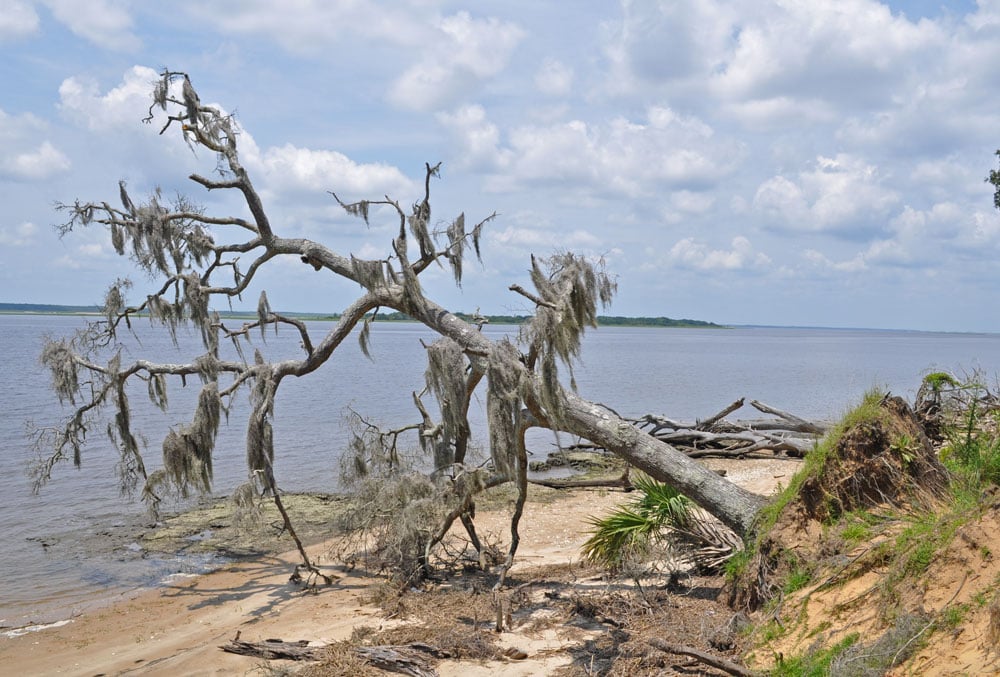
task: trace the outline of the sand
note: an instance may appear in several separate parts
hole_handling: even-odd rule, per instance
[[[239,633],[242,640],[257,641],[274,638],[325,643],[349,638],[355,627],[385,624],[384,612],[365,601],[371,588],[381,580],[360,571],[349,572],[336,566],[329,554],[333,541],[312,546],[309,553],[324,570],[340,577],[335,584],[308,591],[288,581],[297,559],[295,551],[241,563],[201,576],[175,579],[170,585],[88,612],[63,625],[0,640],[0,664],[9,675],[238,675],[257,672],[265,665],[263,660],[223,652],[220,648]],[[528,502],[522,524],[521,543],[515,567],[577,562],[587,534],[587,517],[601,514],[626,499],[622,492],[598,489],[568,491],[554,502]],[[500,639],[528,650],[534,659],[489,665],[444,663],[438,667],[442,675],[543,675],[570,659],[559,655],[560,637],[543,635],[529,638],[513,636]],[[768,494],[780,483],[786,483],[799,465],[794,461],[766,461],[730,463],[729,479],[760,493]],[[506,515],[501,511],[483,512],[476,520],[481,529],[502,534]]]

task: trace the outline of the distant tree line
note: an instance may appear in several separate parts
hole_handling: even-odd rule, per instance
[[[703,328],[724,328],[724,326],[702,320],[676,319],[662,317],[597,316],[598,326],[617,326]],[[101,313],[101,306],[88,306],[39,304],[0,303],[0,313],[81,314]],[[485,320],[485,324],[520,325],[531,319],[528,315],[483,315],[458,312],[456,316],[473,324]],[[286,316],[312,320],[324,320],[337,321],[342,317],[338,314],[310,313],[282,313]],[[377,321],[413,322],[413,318],[401,312],[379,313],[373,318]],[[220,317],[248,317],[257,318],[256,311],[219,311]]]

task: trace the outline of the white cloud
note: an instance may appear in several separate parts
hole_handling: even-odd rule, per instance
[[[732,40],[731,36],[738,17],[728,3],[710,0],[689,3],[667,2],[623,2],[621,22],[606,24],[608,39],[604,50],[611,64],[608,88],[613,92],[631,89],[641,89],[651,84],[661,84],[708,76],[716,69],[725,57]]]
[[[818,251],[812,249],[804,251],[804,257],[806,262],[817,268],[842,273],[854,273],[867,270],[867,265],[863,255],[859,254],[849,259],[837,262],[833,261]]]
[[[88,269],[93,270],[100,266],[106,265],[106,261],[118,257],[108,244],[103,242],[92,242],[75,246],[72,252],[54,259],[52,263],[52,267],[75,271]]]
[[[948,201],[934,204],[929,209],[920,210],[907,206],[889,222],[888,236],[871,240],[864,248],[843,260],[835,261],[814,249],[806,251],[806,260],[813,265],[826,270],[851,273],[884,269],[912,268],[924,270],[929,274],[940,267],[942,261],[951,261],[953,265],[962,266],[961,261],[976,261],[1000,255],[1000,214]]]
[[[541,184],[575,184],[575,190],[595,194],[635,197],[651,195],[669,189],[689,189],[714,185],[732,171],[743,155],[743,148],[735,142],[716,138],[713,129],[697,118],[679,115],[667,107],[653,106],[647,110],[646,121],[636,122],[620,117],[603,124],[589,124],[579,119],[546,126],[523,126],[511,130],[505,156],[504,173],[491,178],[490,185],[493,190],[514,191]]]
[[[707,212],[714,205],[715,199],[711,194],[682,190],[671,193],[670,200],[671,206],[679,211],[690,214],[699,214]]]
[[[104,94],[100,93],[97,82],[75,77],[66,78],[59,88],[60,108],[70,119],[83,124],[92,131],[119,131],[123,128],[139,129],[138,122],[147,115],[152,99],[153,84],[159,79],[159,74],[151,68],[136,65],[124,74],[121,84]]]
[[[766,217],[777,218],[789,223],[798,223],[808,218],[808,206],[802,190],[797,184],[783,176],[779,175],[771,178],[762,183],[755,193],[753,204],[754,208],[762,212]]]
[[[537,252],[543,252],[547,250],[563,250],[577,248],[593,249],[600,246],[601,240],[586,230],[576,229],[569,231],[549,230],[527,227],[515,227],[511,226],[498,231],[494,231],[487,236],[490,242]]]
[[[500,132],[497,125],[488,120],[485,109],[480,105],[470,105],[461,107],[450,113],[439,113],[436,118],[451,132],[457,143],[458,164],[462,167],[477,169],[496,169],[505,164],[509,159],[510,152],[500,149]]]
[[[18,0],[4,0],[0,9],[0,43],[25,37],[37,33],[39,26],[39,18],[31,3]]]
[[[897,74],[912,69],[914,58],[926,57],[925,52],[942,44],[945,35],[930,21],[912,22],[901,16],[892,14],[887,6],[872,0],[817,0],[809,3],[780,3],[746,6],[747,10],[758,14],[741,16],[743,23],[736,32],[735,44],[715,79],[714,86],[726,96],[739,96],[755,99],[787,94],[797,97],[804,95],[838,99],[847,96],[873,98],[884,101],[893,93],[887,87]]]
[[[661,210],[663,221],[669,224],[684,224],[693,218],[706,214],[712,209],[716,201],[714,195],[708,192],[699,192],[687,190],[681,190],[670,193],[667,203]]]
[[[36,181],[44,180],[69,170],[71,165],[69,158],[55,147],[48,141],[45,141],[35,150],[16,154],[4,160],[1,165],[4,174],[17,180]]]
[[[325,191],[334,190],[345,202],[360,199],[378,199],[385,195],[398,197],[411,195],[415,185],[397,167],[381,163],[358,163],[339,152],[327,150],[315,150],[297,147],[291,144],[260,150],[245,131],[240,137],[243,144],[243,159],[247,169],[252,170],[263,188],[272,192],[307,191],[323,197]]]
[[[425,44],[425,52],[419,61],[404,72],[392,85],[389,92],[390,101],[400,107],[419,111],[438,110],[465,96],[482,81],[494,76],[504,69],[513,50],[524,36],[524,31],[517,25],[494,18],[475,19],[467,12],[463,11],[439,20],[435,23],[436,35]]]
[[[754,206],[768,221],[769,226],[796,231],[824,231],[832,234],[849,235],[860,230],[881,228],[880,221],[899,200],[897,193],[886,186],[876,167],[848,154],[838,154],[835,158],[817,157],[813,169],[799,173],[795,181],[779,175],[764,181],[757,190],[754,199]]]
[[[840,120],[840,115],[836,108],[827,102],[814,98],[781,95],[762,99],[743,99],[726,102],[721,109],[728,115],[753,132],[770,131],[778,131],[790,124],[825,124]]]
[[[28,246],[34,244],[34,237],[39,228],[32,222],[24,222],[12,228],[0,227],[0,245],[4,246],[17,247]]]
[[[399,6],[372,0],[352,0],[348,2],[331,2],[327,0],[289,0],[279,3],[268,0],[224,0],[207,3],[200,0],[177,0],[198,24],[210,24],[229,34],[254,36],[258,39],[274,41],[290,52],[313,57],[330,53],[332,45],[337,45],[355,36],[359,36],[366,40],[383,41],[415,48],[429,39],[426,14],[406,5]]]
[[[0,108],[0,143],[9,143],[34,138],[38,133],[48,130],[48,125],[42,119],[30,113],[25,113],[18,115],[10,115]]]
[[[85,5],[76,0],[43,0],[58,21],[66,25],[72,32],[99,47],[125,51],[137,50],[142,44],[132,31],[133,22],[128,10],[128,2],[124,0],[87,0]]]
[[[671,247],[667,259],[671,266],[701,271],[740,270],[765,270],[771,267],[772,261],[766,254],[755,251],[749,240],[742,236],[735,236],[731,242],[731,249],[712,249],[706,244],[691,237],[680,240]]]
[[[572,68],[558,60],[550,58],[545,60],[536,73],[534,80],[536,88],[541,92],[548,95],[560,97],[568,95],[572,88],[574,74]]]

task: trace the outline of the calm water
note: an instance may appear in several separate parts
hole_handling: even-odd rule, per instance
[[[759,400],[807,418],[834,419],[859,400],[864,391],[877,385],[911,400],[923,374],[940,369],[964,374],[978,369],[993,380],[1000,371],[1000,335],[771,328],[740,328],[729,330],[605,328],[588,333],[577,380],[582,396],[605,403],[627,416],[656,413],[687,420],[708,416],[739,397]],[[81,543],[98,544],[113,529],[145,519],[143,505],[120,498],[114,470],[116,454],[97,430],[92,435],[80,471],[64,464],[38,497],[31,494],[26,469],[34,454],[23,433],[26,419],[41,425],[56,425],[62,412],[36,359],[43,335],[67,335],[83,323],[80,318],[49,316],[0,316],[0,346],[6,359],[0,367],[0,438],[6,442],[0,458],[0,532],[6,541],[0,552],[0,626],[16,626],[68,616],[76,605],[126,589],[152,585],[170,574],[212,567],[212,560],[148,559],[137,547],[111,546],[101,556],[85,553]],[[280,486],[289,491],[336,491],[339,454],[345,443],[344,410],[349,407],[389,427],[416,420],[409,392],[421,387],[424,362],[420,340],[433,340],[432,333],[416,324],[380,324],[373,327],[372,362],[363,357],[354,341],[345,343],[333,361],[307,379],[284,382],[276,408],[276,471]],[[185,422],[198,392],[194,384],[186,389],[177,384],[170,388],[170,412],[164,414],[150,405],[142,388],[129,394],[136,411],[134,427],[148,438],[147,467],[157,466],[159,442],[170,426]],[[233,409],[229,424],[220,431],[216,453],[216,494],[225,494],[245,479],[243,437],[246,407],[245,395]],[[202,350],[195,336],[182,336],[180,353],[161,332],[138,322],[140,346],[133,344],[124,360],[141,355],[164,361],[179,361]],[[298,337],[284,330],[254,341],[268,358],[297,356]],[[537,454],[544,455],[554,441],[551,435],[538,433],[530,441]],[[486,327],[491,336],[515,331],[509,327]],[[315,336],[333,325],[324,322],[311,324]],[[734,417],[756,418],[758,413],[746,407]],[[483,420],[481,405],[473,414],[474,424]]]

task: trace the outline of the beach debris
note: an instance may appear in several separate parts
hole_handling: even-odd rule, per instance
[[[438,659],[451,657],[449,652],[427,644],[417,642],[405,645],[355,646],[352,650],[364,660],[381,669],[415,677],[437,677],[438,673],[427,658]],[[266,639],[261,642],[248,642],[241,639],[239,631],[228,644],[219,647],[225,652],[271,660],[317,661],[322,659],[325,645],[304,640],[292,641],[284,641],[280,639]]]

